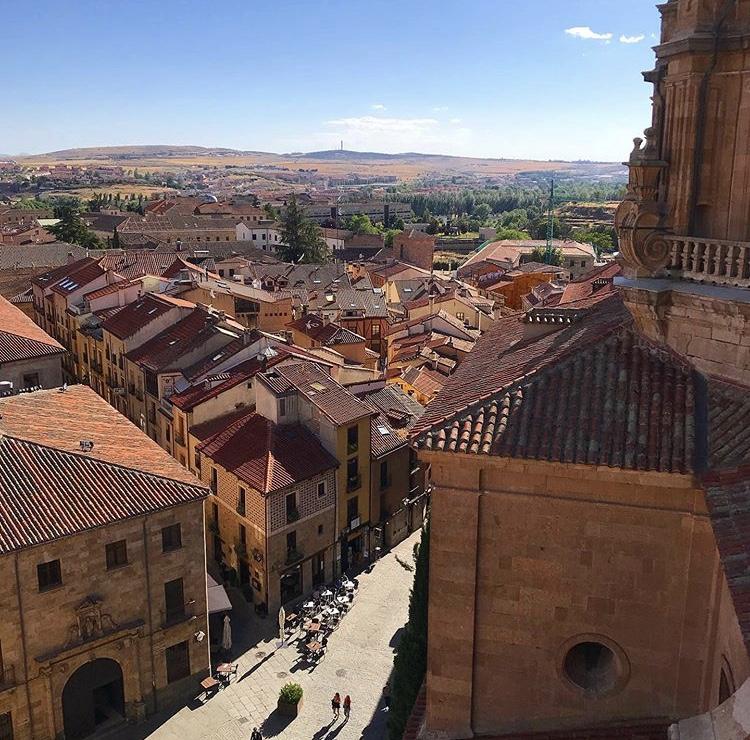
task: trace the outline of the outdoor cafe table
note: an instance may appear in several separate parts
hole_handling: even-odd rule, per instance
[[[312,641],[308,643],[307,642],[306,648],[311,652],[319,652],[322,646],[318,641]]]
[[[321,623],[317,622],[313,622],[306,628],[307,632],[314,633],[320,631],[321,627]]]

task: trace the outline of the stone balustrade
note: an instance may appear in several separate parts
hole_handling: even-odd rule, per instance
[[[700,282],[743,287],[750,287],[750,243],[672,235],[665,237],[671,245],[671,256],[668,270],[673,277]]]

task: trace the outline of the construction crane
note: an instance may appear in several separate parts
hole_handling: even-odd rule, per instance
[[[548,207],[547,234],[546,239],[545,262],[547,264],[553,264],[555,255],[553,246],[554,228],[554,178],[551,178]]]

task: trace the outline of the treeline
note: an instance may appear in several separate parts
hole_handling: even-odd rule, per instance
[[[463,216],[474,216],[477,208],[484,212],[483,204],[488,207],[491,214],[499,214],[519,209],[527,211],[532,219],[546,211],[549,200],[549,189],[540,185],[528,186],[509,185],[489,188],[465,189],[454,191],[439,191],[432,193],[415,193],[406,188],[398,188],[394,193],[394,198],[402,202],[408,202],[417,216],[421,219],[426,214],[448,218]],[[626,187],[621,183],[581,182],[563,182],[555,186],[555,205],[570,202],[602,202],[622,199]]]

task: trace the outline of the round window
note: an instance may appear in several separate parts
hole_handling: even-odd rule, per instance
[[[566,676],[571,682],[588,693],[599,695],[608,693],[616,687],[621,674],[618,658],[612,650],[602,643],[591,641],[584,641],[576,644],[570,648],[565,656],[563,668]]]

